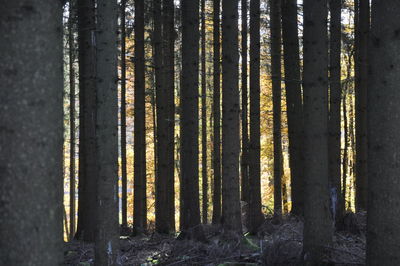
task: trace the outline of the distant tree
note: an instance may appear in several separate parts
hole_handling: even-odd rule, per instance
[[[367,206],[367,177],[368,173],[367,160],[368,147],[367,146],[367,101],[368,79],[368,45],[370,26],[370,8],[369,1],[363,0],[359,0],[358,12],[358,20],[356,32],[358,34],[356,42],[357,57],[355,63],[356,76],[355,77],[356,109],[356,191],[356,211],[366,210]]]
[[[250,0],[250,134],[249,157],[249,214],[248,229],[250,233],[255,234],[262,222],[261,201],[261,186],[260,181],[261,174],[260,157],[260,0]]]
[[[400,142],[398,118],[400,114],[400,94],[399,90],[400,74],[399,55],[400,40],[399,21],[400,7],[398,1],[391,0],[385,1],[374,1],[372,3],[372,24],[370,50],[370,65],[368,95],[368,142],[369,146],[368,153],[368,210],[367,233],[367,265],[400,265],[400,256],[398,243],[400,242],[400,225],[399,221],[400,209],[400,189],[398,182],[400,173],[398,155]]]
[[[145,116],[145,61],[144,38],[144,14],[145,10],[144,5],[144,1],[135,1],[135,23],[134,27],[135,37],[135,55],[134,59],[135,69],[135,76],[134,115],[135,120],[134,135],[134,222],[134,230],[136,234],[140,234],[146,231],[147,227],[146,180],[146,163]]]
[[[121,210],[122,214],[122,227],[125,228],[127,227],[127,170],[126,139],[126,20],[126,0],[121,0],[120,7],[120,13],[121,49],[121,95],[120,118],[120,131],[121,161],[121,170],[122,192]]]
[[[241,155],[241,200],[248,203],[250,195],[249,194],[249,154],[248,156],[249,150],[248,109],[248,0],[241,0],[241,18],[242,22],[241,43],[242,48],[241,53],[242,62],[241,75],[242,102],[241,107],[242,108],[241,117],[242,144]]]
[[[199,42],[200,38],[199,29],[199,0],[182,0],[181,4],[182,12],[182,55],[181,94],[180,148],[181,182],[180,186],[182,199],[180,208],[181,222],[181,237],[198,239],[202,237],[202,233],[200,225],[199,181],[199,111],[198,98],[199,94],[198,90],[199,86]]]
[[[213,119],[214,123],[213,130],[213,169],[214,173],[213,196],[213,209],[212,224],[219,224],[221,219],[221,122],[221,99],[220,95],[221,83],[220,79],[221,79],[220,59],[221,55],[220,50],[221,47],[220,42],[220,6],[221,0],[213,0],[213,88]]]
[[[0,95],[0,215],[0,265],[41,265],[46,266],[61,265],[63,260],[62,210],[63,168],[62,164],[63,138],[63,87],[62,14],[61,1],[40,1],[18,2],[1,0],[0,23],[1,40],[0,45],[0,78],[1,82]]]
[[[75,149],[76,143],[75,139],[76,135],[75,126],[76,126],[75,119],[75,111],[76,107],[75,100],[75,96],[76,92],[75,87],[76,78],[75,65],[76,50],[75,45],[75,37],[74,37],[76,21],[76,0],[70,0],[69,5],[68,32],[69,54],[69,83],[70,93],[69,98],[70,104],[69,108],[70,122],[70,185],[70,198],[69,229],[69,238],[70,240],[74,238],[75,230],[75,214],[76,210],[75,203],[75,176],[76,172],[75,161]]]
[[[208,194],[207,155],[207,92],[207,86],[206,79],[207,81],[206,70],[206,32],[205,9],[205,0],[201,0],[201,125],[201,129],[202,161],[202,220],[204,224],[207,224],[208,216]]]
[[[119,248],[118,205],[118,124],[117,59],[118,54],[117,43],[117,19],[118,15],[117,0],[97,0],[97,35],[96,66],[98,77],[96,81],[97,88],[96,101],[96,149],[98,181],[97,190],[97,205],[95,249],[95,255],[96,265],[117,265],[116,259]]]
[[[222,88],[223,92],[222,97],[222,188],[222,222],[224,230],[229,231],[241,232],[242,230],[240,205],[239,166],[240,140],[239,123],[239,90],[238,86],[239,68],[238,63],[239,59],[238,46],[238,0],[222,0]]]
[[[304,97],[304,111],[305,139],[304,143],[305,157],[304,164],[305,174],[304,231],[303,235],[304,241],[303,252],[306,265],[320,265],[322,262],[322,258],[326,246],[329,246],[332,241],[332,225],[330,217],[329,192],[328,185],[328,95],[328,67],[327,16],[327,0],[320,1],[304,0],[304,66],[303,75]]]
[[[75,237],[92,243],[95,239],[95,232],[96,224],[95,220],[96,214],[96,198],[97,176],[95,134],[96,130],[95,126],[96,96],[96,39],[94,38],[96,30],[95,15],[95,0],[77,0],[78,28],[79,64],[79,147],[79,181],[78,188],[79,194],[77,231]]]
[[[292,208],[291,212],[296,215],[303,215],[304,197],[304,182],[303,153],[303,110],[301,86],[300,69],[299,43],[297,19],[297,0],[282,0],[282,38],[284,53],[284,62],[286,98],[288,126],[289,150],[289,163],[291,175],[291,190]]]
[[[330,46],[329,85],[330,89],[329,98],[329,141],[328,151],[329,163],[329,179],[332,201],[333,214],[333,218],[337,227],[340,225],[344,212],[344,205],[341,186],[341,10],[342,0],[330,0],[329,4],[330,12]]]
[[[272,84],[273,104],[273,129],[274,151],[274,213],[275,217],[282,217],[282,183],[283,169],[282,158],[283,160],[282,151],[281,112],[281,80],[282,78],[281,71],[281,5],[280,0],[272,0],[271,3],[271,69]]]

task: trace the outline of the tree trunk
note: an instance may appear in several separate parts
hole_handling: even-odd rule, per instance
[[[297,215],[303,215],[304,201],[304,189],[303,144],[304,131],[303,118],[303,110],[300,74],[299,39],[298,35],[297,14],[297,0],[282,0],[282,35],[284,54],[285,86],[286,92],[287,115],[288,123],[289,153],[289,163],[291,171],[291,192],[292,206],[291,213]]]
[[[400,242],[400,225],[399,221],[400,209],[400,197],[399,176],[400,172],[398,156],[398,149],[400,142],[398,118],[400,114],[400,96],[399,89],[400,75],[399,54],[400,40],[399,21],[400,7],[398,1],[388,0],[386,1],[372,1],[372,23],[370,53],[370,83],[368,94],[368,139],[369,143],[368,158],[368,196],[367,247],[367,265],[400,265],[400,256],[398,243]],[[367,16],[361,12],[361,17]]]
[[[238,63],[239,58],[238,49],[238,0],[223,0],[222,3],[222,86],[223,93],[222,98],[222,177],[222,223],[225,231],[242,232],[240,202],[239,169],[240,138],[239,125],[239,97],[238,78],[239,74]]]
[[[248,203],[250,195],[249,192],[249,172],[248,157],[249,147],[248,124],[248,59],[248,0],[242,0],[241,3],[242,34],[241,44],[242,46],[242,71],[241,75],[242,95],[242,110],[241,115],[242,129],[242,139],[241,174],[241,200]]]
[[[96,220],[97,230],[95,245],[95,255],[96,265],[117,265],[116,261],[117,257],[116,253],[119,249],[118,204],[118,122],[117,63],[118,52],[117,45],[117,21],[118,11],[117,0],[97,0],[97,38],[96,65],[98,77],[96,82],[97,88],[96,105],[97,109],[96,118],[96,153],[98,165],[97,208],[97,218]]]
[[[174,62],[175,58],[174,56],[175,52],[175,33],[174,10],[174,0],[163,0],[163,24],[162,39],[164,40],[163,45],[163,65],[165,73],[164,74],[164,82],[166,90],[167,112],[168,112],[167,121],[167,154],[166,159],[168,168],[166,170],[165,174],[167,181],[167,191],[166,195],[167,207],[168,232],[175,232],[175,177],[174,170],[175,160],[174,156],[175,140],[174,141],[175,133],[175,100],[174,96],[175,92],[175,66]]]
[[[273,132],[274,154],[274,216],[278,218],[282,217],[282,176],[283,172],[282,165],[282,147],[281,124],[281,22],[280,9],[281,5],[280,0],[271,0],[271,74],[272,82],[273,104]]]
[[[213,84],[214,88],[213,95],[213,112],[214,118],[213,137],[213,167],[214,173],[213,196],[213,209],[212,224],[219,224],[221,221],[221,121],[221,108],[220,101],[221,103],[220,90],[221,77],[220,62],[220,6],[221,0],[213,0],[213,73]]]
[[[341,117],[340,113],[341,109],[341,32],[341,5],[342,0],[330,0],[329,4],[330,10],[330,52],[329,81],[330,89],[329,98],[330,102],[329,107],[329,144],[328,148],[329,166],[329,179],[331,195],[331,204],[333,219],[338,229],[343,218],[344,210],[343,198],[341,191]]]
[[[304,115],[305,133],[305,140],[304,144],[305,154],[304,166],[305,172],[305,183],[304,236],[304,245],[303,250],[305,263],[308,265],[317,265],[321,264],[325,248],[331,244],[332,240],[332,224],[330,219],[329,206],[328,171],[328,106],[327,102],[328,98],[328,62],[327,29],[327,1],[304,0],[304,70],[303,74],[304,92]]]
[[[69,69],[70,105],[69,109],[70,119],[70,195],[69,226],[69,240],[73,239],[75,232],[75,213],[76,209],[75,204],[75,169],[76,171],[75,162],[75,121],[75,111],[76,107],[75,102],[75,61],[75,42],[74,33],[76,21],[75,22],[76,10],[75,0],[70,0],[69,7],[68,35],[69,49]]]
[[[344,147],[343,158],[342,167],[343,175],[342,180],[343,187],[342,194],[344,211],[346,211],[347,187],[348,166],[348,139],[349,135],[348,130],[348,123],[347,110],[346,99],[347,95],[347,91],[348,90],[344,91],[342,102],[343,100],[343,113],[344,133]]]
[[[145,117],[145,64],[144,41],[144,14],[145,10],[143,1],[135,1],[135,24],[134,28],[135,34],[135,55],[134,59],[135,67],[135,84],[134,107],[134,117],[135,121],[134,136],[134,230],[137,235],[145,232],[147,228],[146,185],[146,164]]]
[[[208,192],[207,159],[207,105],[206,82],[206,35],[205,26],[206,28],[205,19],[205,0],[201,0],[201,109],[202,107],[201,115],[202,127],[201,125],[202,134],[201,139],[202,137],[202,220],[204,224],[207,224],[208,216]]]
[[[121,108],[120,106],[121,126],[120,125],[121,134],[120,142],[121,148],[121,169],[122,191],[122,209],[121,207],[122,215],[122,227],[127,229],[127,166],[126,143],[127,143],[126,138],[126,20],[126,0],[121,0],[121,57]]]
[[[369,1],[361,0],[359,2],[358,26],[357,33],[358,31],[357,51],[356,70],[357,70],[355,87],[356,97],[356,211],[366,210],[367,206],[367,150],[367,98],[368,76],[368,45],[370,22]]]
[[[0,207],[0,265],[40,265],[46,266],[61,265],[63,261],[63,227],[63,186],[62,182],[63,174],[62,164],[63,156],[63,91],[62,16],[61,1],[9,1],[1,0],[0,25],[1,38],[0,47],[0,78],[1,82],[0,97]]]
[[[187,238],[198,238],[202,237],[201,227],[199,227],[200,221],[199,186],[199,122],[198,92],[199,78],[199,0],[182,0],[182,69],[181,92],[181,187],[182,203],[180,207],[182,237]]]
[[[249,206],[248,229],[251,234],[255,234],[262,222],[261,201],[260,170],[260,0],[250,0],[250,134],[249,157]]]
[[[96,97],[96,43],[95,34],[96,30],[95,19],[95,0],[78,0],[78,33],[79,55],[79,111],[80,115],[79,120],[79,177],[78,192],[79,196],[78,201],[78,217],[77,230],[75,238],[91,242],[95,241],[96,215],[96,202],[97,172],[95,139]]]

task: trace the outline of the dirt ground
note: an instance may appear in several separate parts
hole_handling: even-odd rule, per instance
[[[206,236],[206,241],[200,242],[189,240],[177,240],[175,236],[168,236],[156,234],[134,237],[121,237],[120,244],[120,252],[118,258],[119,265],[210,265],[248,265],[299,265],[301,260],[303,221],[295,217],[285,217],[282,221],[277,223],[272,219],[266,219],[257,236],[247,236],[242,237],[232,235],[228,238],[221,235],[221,228],[214,226],[202,226]],[[365,265],[365,214],[347,214],[344,222],[344,231],[336,232],[334,236],[334,244],[326,248],[326,265]],[[93,245],[78,241],[74,241],[65,244],[65,265],[79,265],[86,266],[93,265],[94,258]]]

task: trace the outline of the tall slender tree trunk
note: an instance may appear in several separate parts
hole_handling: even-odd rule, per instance
[[[181,4],[182,12],[182,69],[181,92],[181,164],[181,190],[182,200],[180,208],[182,237],[187,238],[198,238],[202,237],[201,227],[199,227],[200,221],[199,186],[199,122],[198,91],[199,77],[199,0],[182,0]]]
[[[391,0],[383,1],[373,0],[372,5],[372,11],[371,50],[368,54],[370,59],[370,84],[368,92],[368,139],[369,143],[368,158],[368,209],[367,232],[367,265],[400,265],[400,256],[398,243],[400,242],[400,225],[399,221],[400,209],[400,195],[399,178],[400,172],[398,156],[400,141],[398,119],[400,115],[400,93],[399,89],[400,75],[399,55],[400,41],[399,21],[400,7],[398,1]],[[360,16],[366,19],[366,15],[361,10]]]
[[[76,12],[76,8],[75,1],[71,0],[69,3],[69,12],[68,31],[69,53],[69,75],[70,98],[69,97],[70,103],[69,111],[70,117],[70,202],[69,225],[69,239],[72,240],[74,236],[75,232],[75,213],[76,209],[75,204],[75,174],[76,170],[75,163],[75,144],[76,146],[75,137],[75,111],[76,107],[75,102],[75,61],[75,42],[74,33],[76,21],[75,22]]]
[[[97,36],[96,66],[98,77],[96,83],[97,87],[96,104],[96,149],[98,181],[97,192],[97,209],[96,224],[97,226],[95,242],[95,257],[96,265],[117,265],[117,256],[116,252],[119,250],[118,203],[118,120],[117,63],[118,52],[117,45],[117,21],[118,11],[117,0],[97,0],[97,25],[96,38]]]
[[[250,134],[249,157],[249,206],[248,229],[250,233],[255,234],[262,221],[261,204],[260,165],[260,0],[250,0]]]
[[[223,114],[222,121],[222,215],[223,219],[222,223],[225,230],[238,232],[242,231],[240,204],[239,167],[240,139],[239,124],[239,117],[240,107],[238,81],[239,71],[238,60],[239,62],[238,45],[238,0],[222,0],[222,87],[223,91],[222,100],[222,110]]]
[[[212,224],[219,224],[221,221],[221,121],[221,107],[220,103],[221,99],[220,94],[221,73],[220,64],[220,20],[220,6],[221,0],[213,0],[213,70],[213,112],[214,118],[213,137],[213,168],[214,172],[213,197],[213,209]]]
[[[63,227],[63,187],[62,183],[63,173],[63,95],[62,12],[61,1],[36,1],[25,2],[1,0],[0,23],[1,40],[0,45],[0,165],[0,203],[0,265],[41,265],[46,266],[61,265],[63,260],[63,241],[62,237]]]
[[[205,29],[206,25],[205,20],[205,0],[201,0],[201,106],[202,110],[201,113],[202,117],[201,118],[202,124],[201,128],[202,150],[202,220],[204,224],[207,224],[208,216],[208,191],[207,158],[207,104],[206,81],[206,33]]]
[[[281,15],[280,17],[281,5],[280,0],[272,0],[271,3],[271,70],[272,83],[273,103],[273,131],[274,153],[274,215],[278,218],[282,216],[282,178],[283,172],[282,165],[282,147],[281,124]]]
[[[341,190],[341,111],[341,40],[341,5],[342,0],[330,0],[329,4],[330,10],[330,54],[329,52],[330,59],[329,72],[330,70],[329,81],[330,88],[329,99],[330,102],[329,107],[329,144],[328,148],[329,166],[329,179],[331,194],[331,205],[333,217],[337,228],[339,228],[344,214],[344,205]]]
[[[368,45],[370,22],[370,10],[369,1],[365,0],[359,0],[358,28],[357,30],[359,35],[356,43],[357,47],[357,52],[356,69],[358,72],[356,76],[355,93],[356,91],[356,211],[366,210],[367,206],[367,150],[367,104],[368,70]]]
[[[126,132],[126,21],[126,0],[121,0],[121,8],[120,12],[121,16],[121,76],[121,94],[120,119],[121,127],[120,125],[121,135],[120,141],[121,149],[121,169],[122,191],[122,204],[121,208],[122,214],[122,227],[125,228],[127,227],[127,157],[126,153],[127,149]]]
[[[325,247],[330,245],[332,241],[332,225],[330,217],[328,177],[328,68],[327,23],[327,1],[304,0],[304,70],[303,74],[304,94],[304,112],[305,136],[305,158],[304,162],[305,172],[305,190],[304,231],[303,235],[304,241],[303,252],[306,265],[321,265]]]
[[[169,232],[175,232],[175,176],[174,172],[175,168],[174,147],[175,149],[175,97],[174,99],[175,91],[175,66],[174,62],[175,58],[175,39],[174,4],[174,0],[163,0],[163,12],[162,16],[163,20],[163,29],[162,33],[163,45],[163,65],[165,73],[164,74],[164,82],[166,89],[167,113],[168,111],[167,122],[167,154],[166,159],[168,168],[166,170],[165,174],[167,181],[166,190],[167,212],[168,228]]]
[[[346,211],[347,195],[347,186],[348,166],[348,140],[349,136],[348,129],[348,120],[346,100],[347,94],[347,89],[343,94],[342,98],[343,104],[342,102],[343,108],[343,114],[344,134],[344,148],[342,166],[342,176],[342,182],[343,186],[342,193],[344,211]]]
[[[135,34],[135,56],[134,60],[135,66],[135,82],[134,117],[135,121],[134,136],[134,229],[135,233],[140,234],[146,231],[147,227],[146,181],[146,165],[145,116],[145,66],[144,43],[144,14],[145,10],[143,1],[135,1],[135,24],[134,28]]]
[[[96,41],[95,34],[96,30],[95,7],[95,0],[78,0],[78,33],[79,55],[79,114],[80,112],[79,122],[80,126],[79,131],[79,182],[78,189],[79,193],[78,204],[78,217],[77,230],[75,238],[91,242],[95,241],[96,216],[97,172],[95,139],[96,99]]]
[[[242,136],[241,173],[241,200],[248,203],[250,195],[249,194],[249,175],[248,154],[249,150],[248,121],[248,21],[248,0],[241,0],[241,10],[242,28],[241,37],[242,35],[241,43],[242,53],[241,51],[242,59],[241,85],[242,91],[242,106],[241,118],[242,126],[241,124]]]
[[[298,29],[297,20],[297,0],[282,0],[282,37],[284,53],[284,60],[285,82],[287,111],[289,148],[289,164],[291,172],[291,192],[292,206],[291,213],[297,215],[303,215],[304,203],[304,178],[303,155],[303,139],[304,135],[302,94],[301,89],[300,66]]]

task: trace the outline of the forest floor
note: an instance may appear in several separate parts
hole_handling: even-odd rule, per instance
[[[278,224],[272,219],[266,219],[257,236],[233,237],[229,239],[221,237],[220,228],[213,226],[203,226],[207,241],[199,242],[188,240],[178,240],[173,236],[154,234],[137,237],[121,237],[119,263],[121,265],[166,265],[170,266],[187,265],[268,265],[299,265],[302,249],[303,222],[299,218],[287,216]],[[345,231],[335,232],[333,245],[326,248],[328,252],[325,260],[328,265],[365,265],[365,247],[366,241],[365,236],[366,214],[347,214],[344,223]],[[66,243],[65,250],[65,265],[77,265],[86,266],[93,265],[94,258],[93,244],[76,241]]]

